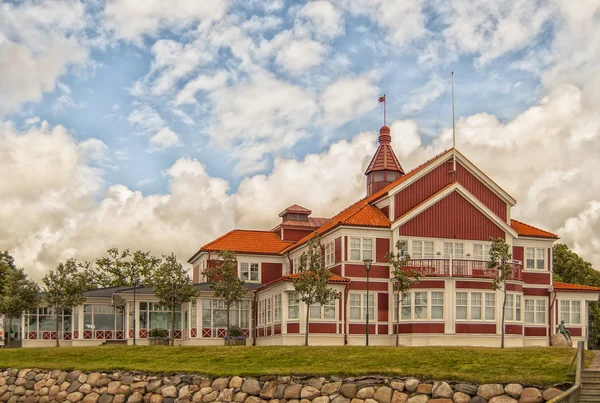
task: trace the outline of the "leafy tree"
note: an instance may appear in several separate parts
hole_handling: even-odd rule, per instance
[[[293,284],[300,300],[306,304],[306,321],[305,344],[308,347],[309,325],[309,318],[310,306],[316,304],[323,305],[329,301],[338,297],[338,292],[328,287],[328,282],[331,275],[330,271],[325,268],[324,251],[319,236],[315,234],[315,237],[308,242],[308,252],[304,252],[301,256],[300,261],[299,273],[293,279]]]
[[[172,314],[171,317],[171,328],[170,337],[172,346],[174,345],[175,331],[175,310],[184,303],[188,302],[197,297],[198,293],[193,286],[192,281],[187,272],[179,262],[174,254],[164,257],[164,261],[152,274],[150,281],[155,295],[159,300],[159,305],[170,309]]]
[[[213,291],[216,298],[221,298],[225,304],[226,310],[227,336],[228,344],[230,344],[230,308],[237,303],[241,302],[242,298],[248,293],[244,285],[244,281],[239,278],[237,268],[237,261],[235,253],[229,250],[219,252],[218,258],[220,263],[215,266],[206,268],[203,273],[206,277],[211,282],[210,286]]]
[[[9,347],[11,342],[10,337],[10,331],[13,318],[19,318],[23,313],[36,308],[39,303],[39,288],[36,283],[28,279],[24,269],[10,269],[3,279],[2,292],[0,296],[0,314],[4,315],[8,321],[7,344]]]
[[[390,264],[392,269],[391,274],[391,280],[394,284],[394,290],[396,297],[396,322],[397,326],[396,331],[396,346],[399,347],[399,333],[400,311],[401,303],[407,295],[408,290],[415,284],[419,282],[421,275],[419,271],[412,269],[405,269],[411,258],[406,249],[405,250],[406,243],[402,241],[397,241],[396,246],[397,252],[388,252],[386,255],[386,259]]]
[[[6,278],[7,279],[10,272],[17,269],[16,265],[15,265],[13,256],[10,255],[8,251],[3,251],[5,252],[0,251],[0,297],[2,296],[3,290],[3,284]]]
[[[512,257],[510,251],[510,247],[503,238],[489,238],[492,243],[490,250],[490,258],[486,266],[491,269],[496,269],[496,273],[497,273],[492,282],[492,288],[495,290],[503,290],[503,297],[501,317],[501,348],[504,348],[505,334],[505,317],[506,295],[507,291],[506,286],[506,280],[511,279],[513,274]]]
[[[142,284],[149,283],[152,273],[160,264],[161,260],[150,253],[139,250],[132,253],[128,248],[121,251],[117,248],[112,248],[107,250],[108,256],[96,259],[94,268],[89,261],[80,265],[88,272],[91,279],[97,287],[133,286],[136,278],[139,278]]]
[[[56,317],[56,331],[57,335],[56,342],[56,346],[59,347],[59,334],[60,318],[65,309],[71,309],[85,302],[84,292],[89,289],[89,283],[88,278],[85,272],[79,272],[76,260],[71,258],[64,263],[58,263],[56,270],[51,270],[43,279],[45,296],[48,306],[53,307]]]

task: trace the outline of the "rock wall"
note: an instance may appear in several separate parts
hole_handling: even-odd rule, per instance
[[[571,385],[566,384],[544,389],[520,384],[478,384],[435,381],[421,381],[415,378],[369,376],[352,378],[324,377],[276,377],[244,378],[237,376],[212,379],[198,375],[187,374],[171,375],[155,375],[123,372],[109,373],[29,369],[0,371],[0,402],[15,403],[77,403],[201,403],[224,402],[247,403],[486,403],[543,403],[555,397]]]

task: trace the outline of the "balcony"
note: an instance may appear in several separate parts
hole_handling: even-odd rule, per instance
[[[405,268],[417,270],[425,277],[451,277],[488,278],[492,279],[497,276],[497,270],[488,268],[486,261],[476,260],[452,259],[417,259],[411,260]],[[522,280],[522,263],[518,261],[511,262],[513,267],[512,280]]]

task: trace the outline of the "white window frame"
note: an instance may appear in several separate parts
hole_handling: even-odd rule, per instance
[[[473,252],[472,256],[473,260],[489,261],[491,249],[491,244],[489,243],[473,243]]]
[[[349,295],[348,316],[350,321],[363,322],[366,320],[366,293],[356,292],[350,292]],[[376,306],[376,302],[375,293],[369,293],[369,321],[376,322],[375,315],[377,311]],[[358,307],[360,314],[360,318],[352,318],[352,312],[355,312]],[[358,306],[356,304],[358,296]]]
[[[580,326],[582,325],[582,317],[581,313],[582,301],[580,300],[559,300],[559,321],[564,320],[565,325]],[[577,322],[573,321],[573,317],[574,313],[578,315],[579,319]],[[565,320],[564,312],[566,311],[562,308],[566,305],[567,309],[566,312],[568,316],[567,320]],[[575,306],[579,307],[575,311],[574,306]]]
[[[325,267],[329,267],[335,264],[335,246],[334,241],[329,242],[325,243],[324,247],[325,255]]]
[[[513,293],[507,293],[506,296],[505,317],[505,321],[510,322],[515,322],[522,323],[523,318],[522,313],[522,295]]]
[[[421,240],[415,239],[411,241],[411,259],[435,259],[435,242],[431,240]]]
[[[239,262],[239,278],[245,282],[254,283],[260,283],[261,278],[260,277],[260,264],[255,262]],[[246,278],[244,278],[244,273],[246,274]],[[254,281],[253,277],[257,278]],[[253,274],[257,274],[254,277]]]
[[[308,307],[309,311],[309,320],[326,321],[336,321],[337,317],[338,303],[339,299],[335,299],[329,300],[326,304],[322,305],[317,305],[315,304]],[[333,313],[332,317],[325,317],[325,311],[331,312],[331,308],[333,308]],[[313,313],[318,309],[319,311],[319,316],[313,315]]]
[[[465,255],[465,244],[462,242],[448,242],[444,241],[443,245],[444,251],[443,255],[445,259],[464,259]],[[461,251],[461,253],[457,252]]]
[[[348,246],[349,244],[349,252],[348,256],[350,261],[362,261],[366,259],[370,259],[375,261],[375,239],[370,237],[366,237],[350,236]],[[356,251],[360,252],[358,258],[354,257],[352,253]],[[356,248],[356,243],[357,239],[359,243],[359,249]],[[365,247],[370,243],[370,249]],[[369,257],[369,253],[365,252],[371,252]]]
[[[455,296],[455,320],[459,321],[496,323],[494,312],[494,319],[487,319],[486,312],[487,302],[488,300],[486,296],[489,294],[494,295],[494,303],[493,310],[495,313],[496,305],[496,300],[495,293],[482,291],[456,291]],[[460,307],[466,307],[466,318],[459,318],[457,314],[459,298],[459,294],[466,294],[466,305],[460,305]],[[479,318],[473,318],[474,307],[476,310],[478,306],[480,313]],[[475,297],[474,299],[474,295],[479,295],[481,298]],[[480,305],[474,305],[477,301]]]
[[[529,270],[547,270],[547,255],[547,248],[529,247],[525,247],[524,254],[525,256],[524,269]],[[531,261],[532,267],[529,266]],[[540,268],[540,262],[542,263]],[[541,255],[541,259],[539,258]]]
[[[524,314],[523,316],[525,324],[538,325],[547,325],[547,299],[539,298],[524,298]],[[533,321],[528,320],[527,316],[531,313],[533,314]],[[532,303],[533,310],[528,309],[528,302]],[[539,319],[542,312],[544,320],[542,323]],[[539,308],[543,306],[543,310]]]
[[[296,292],[291,292],[287,294],[288,300],[288,320],[299,320],[300,314],[300,303],[299,294]],[[296,308],[295,313],[296,314],[291,314],[292,311],[291,308]]]
[[[273,297],[273,321],[277,323],[277,322],[281,322],[282,302],[282,296],[279,292],[279,294],[275,294]]]
[[[438,290],[415,290],[407,292],[401,303],[400,322],[435,321],[444,321],[444,291]],[[417,318],[416,315],[416,304],[417,294],[425,294],[426,298],[425,305],[418,305],[421,306],[425,306],[425,317]],[[395,324],[397,314],[396,308],[397,306],[397,296],[394,292],[393,303],[393,320]],[[433,318],[433,307],[441,308],[442,318]],[[408,318],[405,314],[410,311]],[[438,303],[441,299],[441,305]]]

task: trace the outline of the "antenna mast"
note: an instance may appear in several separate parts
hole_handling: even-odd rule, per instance
[[[452,70],[452,118],[453,140],[453,169],[452,171],[454,175],[456,172],[456,142],[455,121],[455,117],[454,96],[454,73]]]

